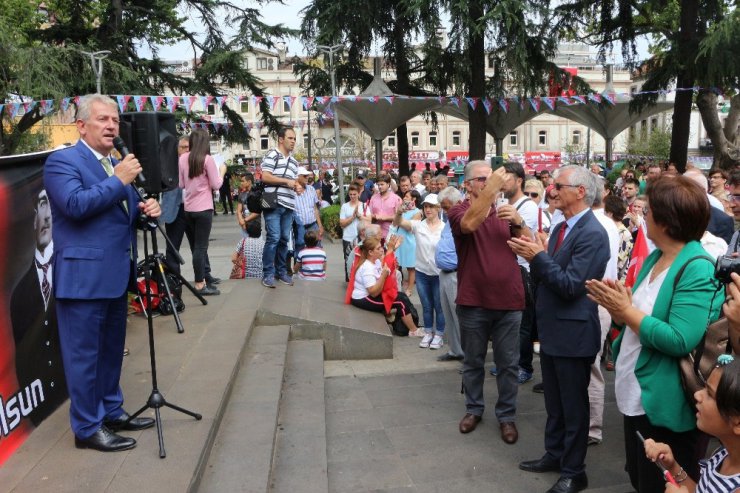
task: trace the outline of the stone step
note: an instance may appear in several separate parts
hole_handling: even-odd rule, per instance
[[[264,492],[268,490],[269,475],[274,453],[275,436],[288,347],[290,326],[258,326],[253,329],[246,351],[240,363],[241,367],[233,385],[232,392],[199,486],[197,492]]]
[[[270,476],[270,492],[275,493],[292,493],[298,491],[305,493],[324,493],[328,491],[327,452],[326,443],[326,415],[324,385],[324,350],[322,341],[297,340],[289,342],[286,366],[286,372],[275,444],[275,455]]]

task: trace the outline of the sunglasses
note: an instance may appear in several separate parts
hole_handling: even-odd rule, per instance
[[[475,177],[468,180],[466,181],[471,182],[476,181],[480,183],[482,183],[486,181],[487,179],[487,177]]]
[[[574,185],[558,183],[554,183],[554,185],[555,189],[559,191],[563,188],[566,187],[575,188],[579,188],[579,185]]]
[[[539,193],[537,192],[524,192],[524,195],[529,196],[527,197],[535,198],[539,197]]]

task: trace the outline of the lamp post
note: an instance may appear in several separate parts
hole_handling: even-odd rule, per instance
[[[101,83],[103,67],[103,59],[107,58],[112,52],[108,50],[104,50],[95,52],[88,52],[79,50],[81,54],[88,55],[90,58],[92,69],[96,76],[96,83],[97,93],[100,94],[101,92]],[[97,67],[96,64],[96,60],[97,62]]]
[[[332,103],[332,107],[334,114],[334,126],[335,140],[336,162],[338,181],[340,191],[339,196],[340,204],[344,205],[344,189],[343,172],[341,163],[340,148],[341,144],[340,139],[338,111],[337,113],[336,103]],[[318,45],[317,47],[320,52],[328,54],[329,58],[329,67],[332,89],[332,96],[336,98],[337,92],[333,59],[335,54],[344,48],[342,44],[338,44],[332,46]]]
[[[317,171],[321,172],[322,156],[322,151],[325,146],[326,140],[327,139],[321,138],[314,138],[313,142],[317,149],[319,160],[317,167]]]

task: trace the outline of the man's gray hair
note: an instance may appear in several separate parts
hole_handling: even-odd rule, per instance
[[[364,234],[365,239],[375,237],[380,238],[382,231],[380,225],[376,224],[370,224],[365,227]]]
[[[89,94],[81,97],[77,106],[77,120],[88,121],[91,117],[93,103],[101,103],[111,107],[118,111],[118,104],[114,100],[107,96],[100,94]]]
[[[695,168],[691,168],[684,173],[684,177],[689,178],[700,186],[705,193],[708,193],[708,182],[706,176],[700,170]]]
[[[465,166],[464,177],[466,181],[473,178],[473,170],[480,167],[490,167],[490,163],[484,160],[475,160],[470,162]]]
[[[602,198],[604,187],[605,181],[606,181],[604,177],[597,175],[593,174],[593,178],[595,182],[596,186],[596,192],[592,203],[592,207],[601,208],[603,205],[603,196]]]
[[[584,200],[585,204],[589,205],[593,204],[598,188],[595,175],[586,168],[578,165],[569,165],[559,168],[559,175],[566,171],[571,171],[569,177],[570,185],[579,186],[584,186],[585,194]]]
[[[462,195],[460,191],[454,187],[448,186],[438,193],[438,200],[441,204],[444,200],[449,200],[452,205],[455,205],[462,201]]]

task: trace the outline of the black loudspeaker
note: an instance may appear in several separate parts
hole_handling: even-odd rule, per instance
[[[162,112],[135,112],[121,114],[120,134],[131,153],[135,155],[141,164],[146,181],[142,186],[148,194],[155,194],[166,191],[172,190],[178,187],[178,155],[177,151],[178,137],[176,131],[174,114]]]

